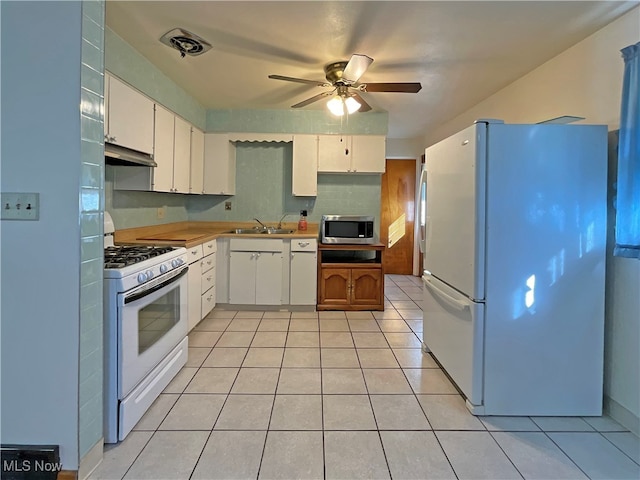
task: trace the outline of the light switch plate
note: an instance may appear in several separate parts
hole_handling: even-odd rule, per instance
[[[2,192],[0,195],[1,200],[0,217],[3,220],[39,220],[39,193],[16,193]]]

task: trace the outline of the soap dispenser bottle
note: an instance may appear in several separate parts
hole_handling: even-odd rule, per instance
[[[307,210],[301,210],[300,214],[300,218],[298,224],[298,230],[301,231],[306,231],[307,229],[307,218],[306,220],[307,214]]]

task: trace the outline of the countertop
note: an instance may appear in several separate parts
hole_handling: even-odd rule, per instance
[[[116,245],[133,244],[182,246],[189,248],[220,237],[226,238],[230,237],[237,238],[280,238],[284,239],[299,238],[318,238],[320,226],[316,223],[308,223],[308,228],[304,231],[297,230],[297,222],[283,222],[281,228],[295,230],[290,234],[237,234],[228,232],[240,228],[252,228],[256,226],[256,222],[197,222],[189,221],[117,230],[114,235],[114,241]],[[265,222],[266,225],[271,227],[276,226],[277,222]]]

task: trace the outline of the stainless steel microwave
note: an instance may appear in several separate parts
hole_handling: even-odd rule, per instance
[[[374,216],[340,215],[323,215],[320,229],[321,243],[328,244],[371,244],[375,243],[374,232]]]

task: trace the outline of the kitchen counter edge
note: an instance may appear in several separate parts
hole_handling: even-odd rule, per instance
[[[226,232],[239,228],[255,228],[255,222],[187,222],[165,224],[116,230],[114,237],[115,245],[158,245],[181,246],[188,248],[219,238],[252,238],[264,239],[269,238],[286,239],[309,238],[317,239],[319,235],[319,223],[309,223],[307,229],[303,231],[297,229],[297,222],[284,222],[281,228],[295,230],[289,234],[238,234]],[[163,236],[170,237],[194,237],[190,238],[175,239],[159,238]],[[268,226],[274,226],[272,222],[266,222]]]

